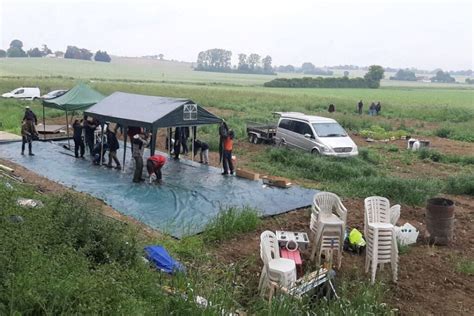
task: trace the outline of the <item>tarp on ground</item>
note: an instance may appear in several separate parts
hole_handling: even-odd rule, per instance
[[[87,160],[74,158],[72,152],[64,149],[61,145],[45,142],[34,142],[33,147],[34,156],[20,156],[21,143],[0,144],[0,158],[8,159],[49,179],[101,199],[121,213],[132,217],[150,226],[177,237],[197,233],[203,230],[208,222],[214,218],[223,207],[234,206],[240,207],[248,206],[258,209],[262,215],[272,215],[311,205],[313,196],[317,191],[294,186],[287,189],[263,186],[262,182],[221,175],[221,169],[181,159],[180,161],[168,160],[163,168],[163,185],[137,184],[132,183],[133,163],[127,160],[125,173],[112,169],[93,165]],[[118,154],[122,155],[123,145]],[[148,157],[147,151],[144,157]]]
[[[195,126],[199,125],[220,123],[222,120],[191,100],[185,99],[143,95],[120,92],[115,92],[87,110],[85,114],[103,121],[109,121],[116,122],[124,126],[139,126],[151,129],[184,126]]]
[[[56,98],[45,100],[43,100],[43,105],[46,107],[54,108],[66,111],[73,111],[84,110],[104,99],[104,96],[84,83],[80,83],[74,87],[64,94]]]

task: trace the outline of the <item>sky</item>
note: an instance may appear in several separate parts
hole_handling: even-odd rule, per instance
[[[257,53],[262,56],[271,55],[274,65],[300,65],[304,62],[311,62],[318,66],[324,66],[352,64],[362,66],[374,64],[399,68],[415,67],[421,69],[441,68],[447,70],[473,69],[473,2],[466,0],[439,1],[435,0],[356,0],[352,1],[328,0],[272,0],[196,0],[192,1],[176,0],[128,0],[78,1],[74,0],[48,1],[0,0],[0,48],[7,49],[12,39],[20,39],[26,49],[47,44],[51,49],[64,51],[69,44],[94,51],[106,50],[109,54],[123,56],[138,56],[164,54],[166,59],[171,59],[194,62],[199,52],[213,48],[223,48],[232,51],[234,63],[239,53]]]

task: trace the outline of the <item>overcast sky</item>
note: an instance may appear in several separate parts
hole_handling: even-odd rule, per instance
[[[432,69],[438,67],[448,70],[473,68],[473,6],[471,1],[401,0],[308,1],[304,0],[237,0],[151,1],[129,0],[97,1],[77,0],[44,1],[0,0],[0,46],[4,49],[8,48],[10,41],[17,38],[23,41],[25,48],[37,47],[45,43],[53,50],[65,50],[67,45],[73,45],[93,51],[100,49],[114,55],[129,56],[153,55],[163,53],[166,58],[187,61],[195,61],[199,52],[211,48],[224,48],[232,51],[235,60],[238,53],[255,53],[272,56],[274,65],[289,64],[300,65],[308,60],[318,66],[346,64],[364,65],[377,64],[395,67],[415,67],[423,69]]]

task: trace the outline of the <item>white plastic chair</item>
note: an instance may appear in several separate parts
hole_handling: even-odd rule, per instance
[[[291,288],[296,280],[296,264],[292,259],[280,258],[280,251],[276,235],[270,231],[264,231],[260,237],[260,250],[261,258],[264,264],[261,274],[259,285],[259,291],[263,296],[268,288],[270,288],[269,298],[271,299],[276,288],[272,285],[275,283],[282,287]]]
[[[347,214],[347,210],[344,206],[339,198],[336,194],[328,192],[317,192],[313,199],[312,211],[310,223],[310,228],[314,234],[313,247],[311,255],[311,260],[314,260],[317,251],[318,252],[317,265],[319,265],[322,252],[330,253],[331,257],[334,250],[338,252],[338,268],[341,267],[344,236]]]
[[[375,282],[376,271],[379,264],[391,263],[393,281],[397,282],[398,260],[398,249],[396,241],[394,225],[400,216],[400,206],[398,205],[391,207],[388,199],[383,197],[374,196],[364,199],[365,210],[364,215],[364,231],[367,244],[366,253],[366,260],[365,269],[367,274],[371,266],[371,283]]]

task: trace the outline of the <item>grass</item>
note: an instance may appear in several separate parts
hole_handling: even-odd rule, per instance
[[[233,207],[230,207],[221,211],[206,227],[203,234],[203,238],[205,242],[217,242],[229,239],[239,234],[256,230],[261,221],[258,212],[254,209],[247,207],[241,209]]]
[[[454,194],[462,194],[474,196],[474,174],[464,174],[454,175],[448,178],[446,183],[445,190],[447,193]]]
[[[442,188],[442,183],[435,179],[406,179],[393,177],[386,174],[376,166],[380,159],[373,150],[364,149],[358,157],[343,159],[317,156],[292,150],[272,148],[261,155],[253,165],[268,172],[292,179],[306,179],[319,183],[317,189],[329,190],[343,196],[358,197],[362,198],[374,195],[385,196],[395,203],[405,203],[413,205],[421,205],[429,198],[440,192]]]
[[[68,193],[57,196],[46,196],[37,194],[32,187],[21,184],[6,185],[7,181],[0,177],[0,265],[0,314],[130,314],[189,315],[220,315],[238,309],[257,315],[276,314],[307,314],[316,311],[323,313],[386,313],[390,310],[383,302],[386,290],[382,285],[370,286],[355,273],[338,287],[340,301],[321,301],[316,305],[308,301],[296,301],[286,296],[278,296],[270,306],[256,294],[258,281],[253,272],[262,266],[257,254],[230,265],[216,260],[206,236],[213,236],[212,241],[225,239],[226,233],[215,226],[221,224],[229,230],[229,234],[255,229],[258,222],[255,211],[250,209],[239,210],[234,208],[225,210],[210,227],[211,233],[175,240],[168,236],[160,236],[154,241],[125,224],[103,216],[94,207],[91,200],[75,193]],[[158,273],[141,260],[143,246],[149,244],[163,244],[170,253],[187,266],[187,274],[172,277]],[[45,206],[40,209],[27,209],[17,206],[15,202],[18,197],[41,199]],[[193,302],[198,294],[213,303],[206,308],[199,307]],[[14,215],[23,217],[23,222],[10,220]]]
[[[469,276],[473,276],[474,274],[474,262],[472,259],[462,258],[457,261],[455,268],[457,272],[468,275]]]
[[[433,149],[427,149],[423,148],[417,152],[420,159],[426,160],[425,159],[433,161],[433,162],[452,163],[464,165],[474,165],[474,156],[462,155],[458,155],[444,154],[440,152]]]

